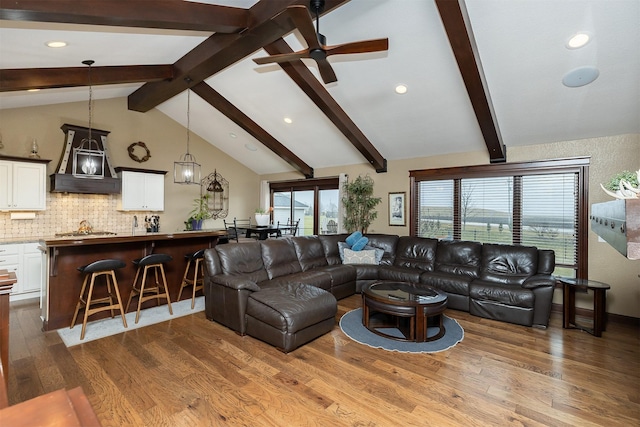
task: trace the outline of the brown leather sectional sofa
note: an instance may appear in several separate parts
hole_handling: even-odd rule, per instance
[[[435,287],[448,294],[448,308],[466,311],[478,316],[529,326],[547,327],[549,319],[555,282],[552,273],[555,267],[554,252],[533,247],[487,244],[464,241],[440,241],[433,239],[368,233],[369,246],[385,250],[379,265],[342,264],[338,244],[346,239],[346,234],[336,235],[304,236],[236,244],[224,244],[205,251],[205,293],[207,318],[219,322],[243,335],[248,334],[289,351],[332,329],[335,313],[335,301],[361,291],[364,286],[379,280],[409,281]]]

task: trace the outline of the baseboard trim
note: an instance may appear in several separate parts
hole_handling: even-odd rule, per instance
[[[611,313],[606,312],[606,318],[608,322],[612,322],[620,324],[632,326],[640,328],[640,318]],[[593,310],[588,309],[584,308],[576,307],[576,315],[582,317],[593,318]],[[552,312],[563,313],[563,304],[552,303]]]

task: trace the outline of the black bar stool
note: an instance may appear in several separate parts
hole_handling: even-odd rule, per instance
[[[127,324],[123,307],[121,301],[118,284],[115,274],[115,270],[126,266],[125,262],[115,259],[104,259],[77,268],[81,273],[85,274],[84,280],[71,324],[70,329],[74,328],[79,311],[84,306],[84,315],[80,340],[84,339],[88,316],[106,310],[110,310],[112,319],[114,316],[114,309],[119,309],[122,317],[124,327],[127,328]],[[100,298],[93,298],[95,279],[100,276],[104,276],[107,287],[108,296]],[[89,287],[87,293],[85,293],[89,281]],[[114,292],[117,303],[114,300],[113,296]]]
[[[127,309],[129,308],[132,298],[136,296],[139,296],[135,322],[137,324],[139,320],[140,312],[142,303],[151,299],[157,299],[159,306],[161,298],[165,298],[171,315],[173,314],[163,265],[172,260],[172,256],[165,254],[151,254],[139,259],[132,261],[137,267],[137,269],[133,284],[131,293],[128,300]],[[148,269],[152,269],[155,277],[155,286],[150,287],[146,286]],[[141,282],[138,285],[138,280],[141,270],[143,271]]]
[[[181,295],[184,288],[189,286],[193,286],[191,308],[194,309],[195,305],[195,297],[197,290],[204,290],[204,283],[203,258],[205,249],[201,249],[193,253],[186,254],[185,257],[187,264],[181,285],[178,297],[178,301],[180,301]],[[193,264],[193,277],[189,278],[190,269]]]

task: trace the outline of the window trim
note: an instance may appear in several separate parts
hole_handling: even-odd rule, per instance
[[[443,180],[454,180],[454,201],[459,199],[461,189],[459,180],[467,178],[482,178],[506,176],[512,176],[537,175],[547,173],[578,173],[578,187],[577,202],[578,206],[577,257],[576,274],[578,278],[588,278],[588,211],[589,173],[590,157],[572,157],[572,158],[496,164],[431,169],[409,170],[410,184],[410,205],[409,210],[410,236],[418,236],[418,219],[419,197],[418,186],[420,181]],[[454,217],[459,217],[459,203],[454,203]]]
[[[315,178],[300,180],[294,180],[269,182],[270,192],[270,205],[273,206],[274,202],[274,192],[314,191],[314,205],[313,209],[314,221],[314,227],[313,234],[319,234],[319,191],[324,190],[332,190],[339,189],[339,177],[325,177],[321,178]]]

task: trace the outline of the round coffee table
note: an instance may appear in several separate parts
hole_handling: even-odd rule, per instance
[[[447,306],[447,295],[443,292],[425,285],[394,281],[381,281],[373,284],[363,290],[363,325],[372,332],[387,338],[405,341],[423,342],[436,340],[442,337],[445,332],[442,315]],[[395,328],[402,332],[402,337],[387,334],[380,329]],[[438,327],[438,332],[428,337],[428,327]]]

